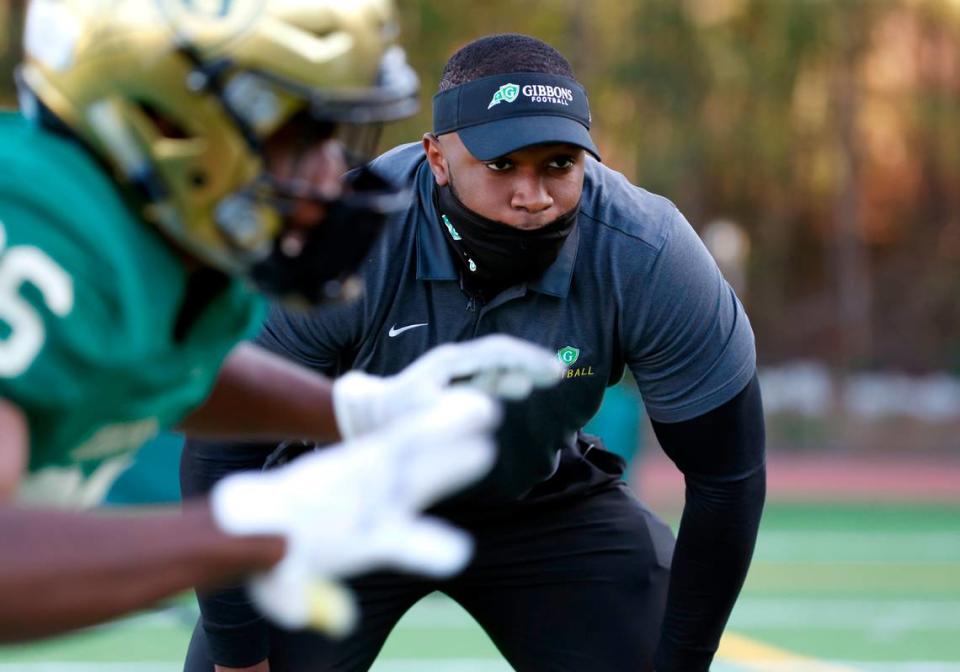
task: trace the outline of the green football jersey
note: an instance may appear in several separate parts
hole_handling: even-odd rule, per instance
[[[228,351],[255,328],[262,314],[262,300],[236,280],[206,308],[181,341],[174,338],[174,326],[187,289],[188,271],[171,246],[132,210],[104,170],[80,145],[33,125],[18,114],[4,113],[0,115],[0,248],[0,396],[14,402],[28,417],[30,436],[30,473],[20,493],[21,499],[93,504],[125,466],[131,452],[160,430],[173,425],[204,400]]]

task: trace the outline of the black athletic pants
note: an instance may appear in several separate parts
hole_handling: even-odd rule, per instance
[[[361,624],[357,632],[343,641],[332,641],[311,632],[269,631],[271,672],[367,671],[395,624],[415,602],[435,590],[445,593],[466,609],[480,624],[513,668],[522,672],[615,672],[649,672],[660,633],[674,540],[668,527],[643,506],[621,482],[593,477],[593,487],[543,498],[547,501],[511,507],[509,514],[467,524],[478,544],[474,561],[463,574],[447,582],[426,581],[405,575],[378,573],[351,582],[361,606]],[[213,666],[208,654],[205,629],[198,623],[189,650],[184,672],[212,672]],[[599,471],[596,461],[608,468],[610,454],[598,450],[575,456],[575,472]]]

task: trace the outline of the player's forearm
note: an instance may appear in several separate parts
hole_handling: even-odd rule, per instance
[[[222,368],[213,391],[206,401],[181,424],[180,429],[196,436],[245,439],[276,439],[301,438],[324,442],[340,440],[332,404],[330,380],[252,344],[240,344],[233,350]]]
[[[8,506],[0,508],[0,533],[5,551],[0,556],[0,640],[13,641],[50,635],[106,620],[130,611],[146,607],[193,586],[214,586],[270,567],[282,557],[285,543],[279,537],[238,537],[226,535],[217,528],[206,505],[197,502],[177,511],[148,514],[95,514],[23,509]]]
[[[687,497],[672,564],[667,606],[657,656],[656,671],[661,672],[707,672],[749,568],[763,507],[765,488],[765,471],[762,466],[756,472],[741,481],[721,482],[687,476]]]
[[[0,398],[0,502],[9,501],[13,496],[26,465],[29,436],[27,421],[23,413],[18,407],[7,400]]]

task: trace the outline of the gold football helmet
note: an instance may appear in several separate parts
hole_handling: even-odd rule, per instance
[[[311,115],[317,134],[336,134],[362,152],[364,142],[381,124],[416,112],[418,81],[395,42],[397,29],[391,0],[34,0],[28,11],[25,33],[25,61],[19,72],[24,114],[52,117],[110,165],[120,183],[130,186],[142,199],[144,216],[195,257],[226,272],[254,277],[263,287],[281,294],[305,288],[291,288],[289,279],[267,277],[317,244],[282,253],[277,248],[284,226],[284,202],[304,189],[279,184],[264,173],[263,142],[297,115]],[[314,284],[337,276],[334,268],[318,279],[309,272],[316,260],[300,259],[299,283]],[[387,207],[389,189],[377,182],[373,189],[381,198],[367,199],[358,207]],[[371,181],[368,175],[355,187],[358,194]],[[326,259],[339,258],[328,249]]]

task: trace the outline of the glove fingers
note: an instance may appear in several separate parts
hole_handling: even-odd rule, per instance
[[[411,508],[423,508],[483,476],[492,467],[495,460],[495,447],[491,434],[500,417],[500,410],[497,404],[488,397],[476,391],[460,389],[444,392],[433,407],[421,413],[409,417],[391,431],[384,431],[381,436],[387,447],[391,464],[389,468],[394,481],[393,490],[390,494],[399,504]]]
[[[313,628],[333,637],[342,637],[353,630],[358,620],[358,612],[354,596],[343,584],[313,575],[303,563],[295,561],[293,556],[288,556],[268,572],[257,576],[250,581],[248,590],[253,600],[262,613],[278,625],[287,629]]]
[[[556,383],[562,374],[564,367],[553,354],[539,346],[512,337],[501,335],[491,335],[457,346],[457,357],[449,359],[449,367],[448,371],[450,378],[473,376],[488,370],[500,371],[507,370],[521,373],[531,379],[534,384],[540,386]]]
[[[535,384],[534,380],[528,375],[522,372],[506,370],[483,372],[474,377],[469,383],[469,387],[478,389],[493,396],[509,400],[521,400],[530,395]]]
[[[306,625],[333,638],[342,638],[353,632],[359,620],[359,611],[354,593],[342,583],[321,578],[315,578],[307,584],[306,595],[308,606],[308,620]]]
[[[501,419],[501,412],[498,404],[488,396],[464,387],[440,392],[435,402],[426,408],[386,427],[380,435],[384,438],[392,438],[393,442],[449,441],[464,437],[493,431]]]
[[[494,400],[476,391],[460,389],[444,392],[430,409],[411,415],[363,438],[305,456],[293,463],[270,473],[271,478],[284,480],[287,497],[300,497],[306,509],[321,501],[313,494],[318,484],[330,483],[331,477],[339,481],[328,488],[341,488],[351,480],[359,487],[377,488],[369,493],[370,498],[388,498],[403,510],[421,508],[479,478],[491,468],[495,459],[495,447],[491,437],[493,429],[500,418],[500,409]],[[263,500],[272,501],[268,496],[260,497],[255,504],[247,505],[241,491],[230,501],[243,516],[232,516],[244,522]],[[268,524],[260,524],[262,516],[252,518],[259,524],[238,529],[224,528],[237,533],[271,529]],[[267,523],[285,519],[284,511],[267,506]],[[262,483],[267,474],[259,475],[255,484]]]
[[[537,383],[529,376],[513,372],[507,372],[498,378],[496,382],[497,388],[496,393],[499,397],[510,400],[519,400],[528,397]]]
[[[395,471],[393,490],[390,494],[396,504],[409,510],[425,508],[480,478],[489,471],[495,460],[496,449],[491,437],[474,436],[470,438],[440,443],[430,447],[420,446],[417,450],[399,458],[394,465]]]
[[[395,520],[378,530],[377,554],[381,562],[397,569],[438,578],[445,578],[460,572],[465,568],[473,554],[474,542],[469,534],[438,519],[429,517],[420,517]]]

